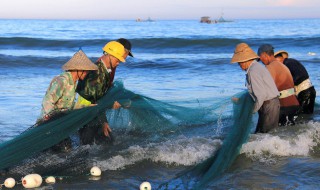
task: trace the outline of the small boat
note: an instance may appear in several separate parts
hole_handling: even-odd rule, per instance
[[[203,16],[202,18],[201,16],[200,23],[204,23],[211,24],[219,22],[216,20],[211,20],[209,16]]]
[[[233,20],[226,20],[222,17],[224,16],[220,16],[219,20],[218,18],[218,23],[231,22],[233,22]]]
[[[145,19],[139,19],[141,18],[136,19],[136,22],[155,22],[155,20],[154,20],[149,17],[148,18],[148,19],[143,20]]]
[[[233,22],[233,20],[228,20],[224,19],[223,14],[223,12],[220,17],[217,19],[212,20],[209,16],[205,16],[201,17],[200,22],[200,23],[215,24],[220,23]]]

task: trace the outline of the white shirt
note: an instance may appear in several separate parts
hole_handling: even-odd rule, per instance
[[[256,61],[254,60],[251,64],[249,68],[247,69],[246,80],[246,86],[248,89],[249,93],[253,99],[255,103],[254,110],[252,111],[256,112],[260,109],[264,102],[265,101],[270,100],[279,96],[279,93],[275,83],[269,71],[262,65]]]

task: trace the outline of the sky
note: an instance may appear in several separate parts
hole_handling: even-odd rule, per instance
[[[285,19],[308,18],[320,18],[320,0],[1,0],[0,15],[0,19],[78,19],[121,20],[134,20],[138,18],[143,19],[151,18],[161,20],[198,19],[202,16],[209,16],[212,18],[218,18],[223,12],[224,18],[237,19]]]

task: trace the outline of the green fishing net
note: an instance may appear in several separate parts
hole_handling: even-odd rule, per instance
[[[147,140],[147,142],[155,142],[164,138],[157,138],[162,135],[165,137],[169,134],[179,134],[179,131],[187,131],[198,126],[214,126],[217,130],[221,124],[229,126],[223,135],[224,137],[223,145],[215,155],[204,162],[194,167],[192,173],[200,177],[196,187],[202,187],[209,181],[223,172],[230,166],[238,154],[242,144],[245,142],[248,136],[252,114],[252,101],[247,93],[242,93],[237,95],[240,99],[236,104],[232,104],[230,97],[220,99],[210,100],[211,104],[203,107],[199,102],[187,102],[181,103],[187,105],[193,105],[188,107],[156,100],[133,92],[124,88],[122,82],[116,81],[107,94],[98,101],[98,105],[71,111],[38,126],[32,127],[10,140],[0,144],[0,170],[7,170],[13,174],[21,175],[36,172],[42,175],[61,175],[61,170],[67,175],[84,174],[88,165],[86,161],[90,147],[77,145],[76,150],[66,154],[62,157],[49,155],[46,150],[65,139],[69,137],[76,136],[79,129],[94,120],[100,115],[106,113],[109,123],[113,130],[137,133],[140,140]],[[111,110],[114,101],[118,101],[123,107],[117,110]],[[217,135],[217,139],[221,136],[220,132],[216,132],[212,131],[212,135]],[[189,130],[180,130],[187,126]],[[142,136],[147,138],[141,139]]]
[[[61,116],[48,122],[41,124],[36,127],[31,127],[18,136],[10,140],[0,144],[0,170],[8,168],[18,164],[25,159],[34,156],[58,143],[73,134],[76,134],[79,129],[84,126],[103,113],[107,113],[107,117],[112,128],[123,129],[129,131],[144,132],[157,135],[168,130],[172,131],[177,130],[180,126],[188,123],[199,124],[207,122],[206,114],[207,109],[189,108],[173,105],[159,101],[140,95],[133,93],[132,91],[126,90],[121,82],[116,81],[107,94],[98,101],[98,105],[75,110],[65,113]],[[125,109],[111,110],[114,101],[118,101]]]
[[[222,145],[211,157],[189,169],[186,170],[176,175],[176,177],[160,185],[158,189],[204,189],[210,183],[214,182],[215,179],[223,174],[232,164],[238,155],[242,146],[247,140],[253,128],[253,122],[252,120],[254,103],[252,99],[248,93],[244,91],[233,96],[239,100],[233,102],[233,114],[231,118],[232,123],[228,131],[224,136]]]
[[[248,93],[244,92],[237,95],[239,99],[234,103],[233,114],[233,124],[231,129],[224,140],[222,145],[214,155],[202,163],[201,163],[194,168],[193,172],[201,176],[200,181],[195,185],[194,189],[201,189],[216,177],[220,175],[228,169],[232,164],[238,155],[243,144],[246,143],[252,128],[252,123],[253,109],[254,103],[252,99]]]

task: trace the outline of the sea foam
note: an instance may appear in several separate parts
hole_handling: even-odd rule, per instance
[[[145,160],[149,160],[153,162],[161,162],[170,165],[181,165],[188,166],[193,165],[202,161],[209,157],[219,148],[221,144],[221,140],[217,139],[210,139],[206,138],[198,137],[189,138],[180,136],[175,140],[170,140],[160,143],[151,143],[144,146],[131,146],[117,155],[105,160],[100,161],[96,161],[102,170],[114,170],[123,169],[127,166],[132,165],[138,162]]]
[[[271,161],[265,158],[296,156],[309,156],[315,146],[316,147],[319,143],[320,139],[319,135],[320,131],[320,123],[316,122],[308,122],[308,123],[285,127],[268,134],[256,134],[252,135],[247,143],[243,145],[240,153],[246,154],[246,156],[255,160],[263,161]]]

